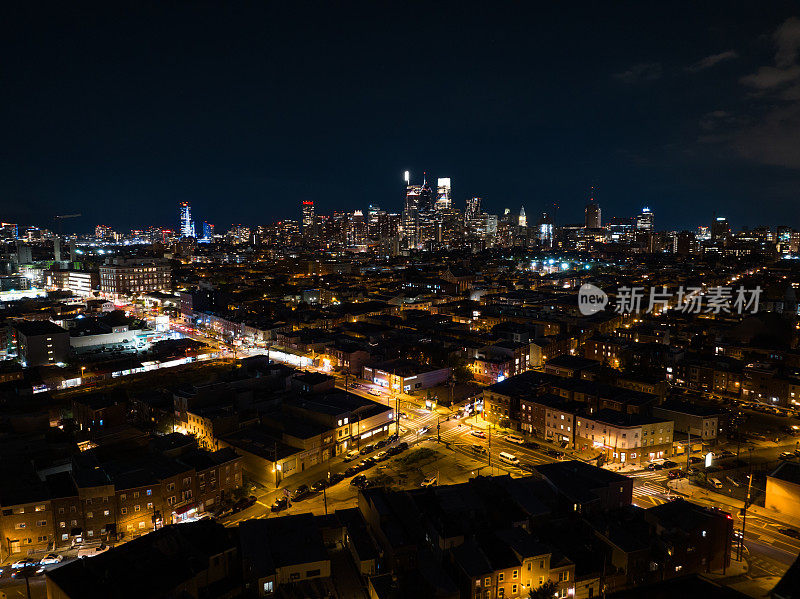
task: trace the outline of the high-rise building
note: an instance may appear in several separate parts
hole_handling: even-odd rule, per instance
[[[537,237],[539,244],[543,247],[553,247],[553,241],[554,227],[553,220],[547,212],[543,212],[537,224]]]
[[[518,217],[518,226],[521,227],[527,227],[527,219],[525,211],[524,206],[522,206]]]
[[[726,217],[716,217],[714,221],[712,222],[711,233],[712,240],[717,241],[726,239],[730,234],[730,227]]]
[[[654,231],[654,214],[648,207],[644,207],[641,213],[635,217],[636,221],[636,232],[650,232]]]
[[[314,202],[313,200],[303,200],[301,206],[301,226],[303,235],[310,237],[316,236],[316,222]]]
[[[451,178],[439,178],[437,184],[437,196],[435,204],[435,208],[437,211],[444,210],[449,210],[452,206],[452,199]]]
[[[629,241],[633,235],[635,222],[635,218],[629,217],[612,217],[606,226],[608,237],[612,242],[620,242]]]
[[[212,239],[214,235],[214,225],[204,220],[203,225],[203,239],[208,240]]]
[[[179,206],[180,222],[179,230],[182,237],[195,237],[195,226],[192,220],[190,203],[186,202],[181,202]]]
[[[480,214],[481,208],[481,197],[472,197],[467,200],[466,205],[465,220],[469,221],[476,218]]]
[[[602,226],[601,209],[598,203],[597,204],[592,197],[585,207],[585,228],[590,229],[600,229]]]

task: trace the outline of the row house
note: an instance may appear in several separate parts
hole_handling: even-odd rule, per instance
[[[575,565],[570,560],[537,541],[527,532],[517,527],[476,536],[452,550],[451,559],[461,597],[472,599],[520,598],[527,597],[548,582],[556,583],[555,597],[573,597],[575,592]]]
[[[555,377],[550,375],[534,371],[529,371],[489,386],[482,391],[483,409],[483,419],[494,424],[500,424],[503,420],[508,420],[512,428],[521,429],[520,408],[522,399],[531,397],[546,391],[548,385],[552,383]]]

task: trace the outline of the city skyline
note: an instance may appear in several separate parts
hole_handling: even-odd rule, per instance
[[[130,12],[106,6],[87,24],[66,9],[55,7],[44,24],[34,12],[20,6],[9,21],[17,25],[3,41],[9,54],[19,57],[6,72],[5,112],[16,116],[7,129],[9,153],[1,168],[7,222],[32,222],[41,215],[80,211],[89,222],[106,222],[116,228],[172,223],[173,205],[186,200],[208,222],[260,224],[294,216],[297,201],[313,201],[319,214],[401,203],[403,169],[451,177],[456,206],[477,195],[489,214],[524,205],[531,216],[558,204],[560,222],[582,222],[587,190],[594,185],[605,216],[624,215],[643,205],[651,206],[665,229],[691,229],[722,213],[733,223],[800,225],[794,205],[798,185],[797,10],[793,4],[777,2],[766,8],[758,4],[697,6],[690,21],[669,8],[594,8],[579,3],[575,12],[502,6],[490,12],[380,8],[253,8],[239,13],[200,8],[143,8]],[[444,48],[433,40],[444,25],[454,40]],[[81,222],[65,222],[65,231],[81,230]],[[336,29],[325,26],[336,17],[346,17]],[[51,74],[31,80],[28,72]]]

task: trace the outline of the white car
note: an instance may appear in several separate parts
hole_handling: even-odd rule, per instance
[[[40,562],[32,558],[24,558],[11,564],[12,569],[17,569],[36,565]]]
[[[421,484],[422,487],[428,487],[434,485],[437,481],[437,477],[435,476],[431,476],[424,479]]]
[[[375,396],[380,396],[383,394],[378,390],[373,388],[369,390],[369,394]]]
[[[42,558],[40,562],[43,565],[52,565],[60,563],[63,559],[63,556],[57,554],[51,553]]]

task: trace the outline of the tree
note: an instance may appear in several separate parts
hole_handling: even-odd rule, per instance
[[[557,592],[556,585],[554,582],[548,580],[542,585],[536,589],[531,589],[529,592],[529,599],[551,599],[555,596]]]

